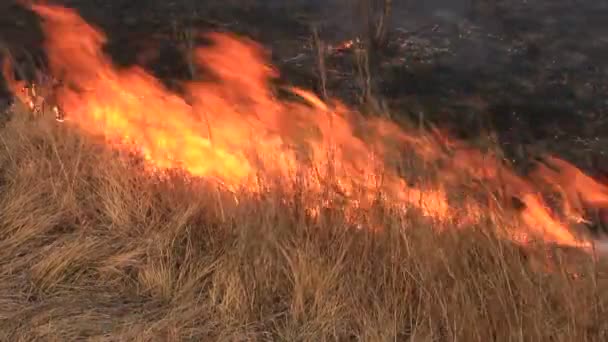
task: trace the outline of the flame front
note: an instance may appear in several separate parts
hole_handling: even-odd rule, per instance
[[[159,170],[179,168],[194,176],[217,181],[234,190],[239,189],[255,193],[261,191],[260,174],[280,179],[303,179],[312,190],[322,192],[330,188],[344,196],[348,200],[347,210],[366,210],[381,196],[395,208],[403,212],[414,208],[427,217],[457,227],[477,223],[491,211],[491,206],[462,189],[457,205],[447,196],[473,181],[481,181],[490,193],[500,191],[504,198],[518,198],[523,207],[518,213],[523,224],[513,224],[512,239],[517,236],[536,237],[566,245],[587,247],[589,243],[579,241],[569,229],[567,219],[559,219],[545,204],[538,184],[545,184],[547,188],[562,189],[565,213],[582,218],[584,207],[608,207],[608,189],[569,164],[556,158],[549,159],[556,170],[541,165],[533,176],[534,182],[519,176],[493,158],[460,142],[415,130],[408,131],[385,119],[364,117],[337,101],[325,103],[309,92],[299,89],[290,91],[305,101],[279,100],[268,83],[278,72],[267,64],[263,49],[254,42],[228,34],[210,34],[211,46],[197,49],[195,53],[198,64],[211,72],[212,80],[185,82],[183,96],[170,91],[139,66],[119,70],[101,50],[106,38],[103,33],[89,25],[72,10],[54,6],[33,5],[32,9],[42,17],[51,72],[63,82],[56,95],[69,123],[88,133],[102,136],[120,148],[135,149],[147,159],[149,165]],[[437,165],[427,170],[434,180],[409,185],[391,161],[399,160],[404,151],[411,151],[427,165]],[[311,202],[311,210],[321,204]]]

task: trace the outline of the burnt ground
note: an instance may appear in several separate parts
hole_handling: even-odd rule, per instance
[[[529,151],[547,151],[556,153],[588,169],[601,166],[608,139],[608,21],[608,0],[541,0],[535,1],[493,0],[394,0],[395,6],[389,47],[379,55],[373,74],[377,83],[377,94],[397,116],[425,117],[429,122],[450,128],[456,134],[469,138],[486,129],[495,131],[510,157],[527,160]],[[312,27],[316,27],[322,40],[331,47],[356,35],[357,21],[345,0],[298,0],[294,1],[234,0],[207,3],[193,0],[115,0],[111,1],[79,0],[58,0],[57,3],[76,8],[84,18],[102,28],[110,38],[107,50],[119,65],[142,64],[168,84],[189,77],[187,64],[179,52],[179,43],[185,32],[217,30],[237,32],[261,42],[268,48],[285,81],[317,90],[320,84],[312,40]],[[35,15],[7,0],[0,7],[0,39],[19,58],[29,54],[43,57],[40,47],[43,39]],[[360,95],[353,51],[340,53],[329,52],[327,61],[328,93],[357,105]]]

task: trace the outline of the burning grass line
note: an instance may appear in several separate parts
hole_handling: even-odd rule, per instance
[[[192,176],[214,181],[236,191],[264,192],[265,182],[273,176],[280,180],[275,183],[293,188],[289,178],[301,169],[310,174],[309,185],[327,197],[340,196],[349,203],[344,209],[348,215],[363,209],[370,209],[378,192],[383,192],[389,205],[395,207],[415,207],[432,220],[465,226],[480,221],[480,212],[489,211],[490,206],[465,197],[460,209],[449,204],[448,193],[471,179],[478,179],[489,194],[498,189],[506,195],[516,197],[524,204],[520,214],[528,234],[541,236],[549,241],[578,246],[579,242],[566,223],[554,217],[532,183],[486,153],[434,132],[407,130],[386,119],[365,118],[358,112],[335,101],[324,101],[308,91],[291,88],[291,93],[302,98],[309,106],[277,99],[268,84],[269,79],[277,76],[274,68],[268,66],[263,49],[253,42],[225,34],[210,34],[214,46],[197,49],[193,53],[198,64],[207,66],[216,76],[216,81],[192,81],[184,84],[189,101],[169,91],[157,80],[140,68],[120,70],[100,50],[106,38],[101,31],[89,25],[73,11],[54,6],[33,5],[32,9],[42,17],[51,72],[64,75],[67,82],[87,91],[78,91],[64,86],[59,88],[57,96],[70,124],[87,133],[104,136],[110,145],[141,153],[152,171],[180,169]],[[377,159],[400,158],[392,152],[404,148],[414,149],[414,155],[435,168],[436,179],[414,187],[407,184],[397,171],[387,165],[377,168]],[[589,184],[595,187],[587,197],[588,205],[608,206],[608,189],[578,176],[584,182],[568,184],[571,180],[545,170],[539,173],[540,178],[572,188],[574,192],[584,192],[582,185]],[[293,147],[297,143],[307,147],[308,166],[302,162]],[[566,163],[557,162],[560,170],[579,176],[583,173]],[[357,134],[353,121],[359,121],[368,137],[364,139]],[[315,132],[319,137],[293,137],[307,131]],[[441,161],[448,167],[434,167]],[[569,196],[565,201],[574,201],[577,197]],[[380,185],[371,175],[382,180]],[[250,158],[252,148],[257,153]],[[82,30],[74,34],[74,27]]]

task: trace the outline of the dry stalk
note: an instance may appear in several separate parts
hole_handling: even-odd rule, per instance
[[[369,65],[369,57],[368,50],[366,49],[357,48],[355,51],[355,59],[357,75],[359,86],[361,91],[360,96],[360,102],[365,103],[372,97],[371,84],[371,75]]]
[[[361,91],[360,102],[368,106],[370,111],[388,116],[388,112],[378,96],[377,88],[374,83],[374,74],[378,72],[380,67],[379,53],[386,45],[390,18],[392,10],[392,0],[357,0],[355,7],[355,17],[357,21],[355,24],[359,27],[358,38],[363,43],[360,49],[355,50],[356,58],[356,65]]]
[[[376,49],[382,48],[386,45],[392,11],[392,0],[358,0],[356,7],[356,16],[359,19],[363,29],[363,39],[367,41],[369,45]]]
[[[194,56],[195,56],[194,51],[196,47],[196,29],[192,25],[188,24],[183,25],[178,23],[176,19],[172,23],[173,34],[176,41],[179,52],[183,55],[186,61],[190,78],[194,80],[197,78],[197,70]]]
[[[326,57],[326,47],[325,43],[321,39],[317,27],[315,25],[312,29],[313,33],[313,43],[315,47],[317,54],[317,66],[319,74],[322,99],[326,101],[328,99],[327,86],[327,80]]]

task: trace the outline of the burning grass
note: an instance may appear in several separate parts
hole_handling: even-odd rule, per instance
[[[367,118],[335,101],[324,102],[302,89],[288,89],[301,100],[280,99],[268,84],[275,72],[265,61],[263,49],[252,42],[223,34],[209,35],[212,45],[195,50],[197,67],[205,67],[214,77],[183,84],[184,94],[173,93],[141,68],[119,69],[100,51],[106,37],[70,10],[49,6],[32,6],[43,19],[51,73],[62,82],[54,85],[52,109],[61,108],[66,114],[62,123],[43,111],[33,118],[17,105],[11,121],[0,132],[2,152],[0,159],[0,223],[4,232],[0,241],[0,330],[6,340],[31,339],[71,340],[77,338],[168,340],[386,340],[604,339],[607,325],[602,322],[607,295],[601,257],[596,256],[592,237],[575,231],[587,217],[587,210],[608,208],[608,189],[565,161],[547,155],[529,176],[518,175],[493,152],[485,152],[436,132],[411,129],[380,118]],[[14,92],[27,107],[36,104],[5,67],[5,74]],[[547,205],[548,193],[559,195],[554,206]]]
[[[605,339],[608,326],[605,322],[608,287],[603,266],[584,252],[532,244],[522,247],[499,237],[493,219],[455,232],[452,226],[431,221],[419,214],[402,215],[380,210],[359,212],[360,218],[382,223],[382,231],[355,229],[344,211],[327,208],[314,220],[303,212],[307,201],[322,200],[313,187],[294,194],[275,187],[262,194],[226,192],[212,183],[177,174],[155,177],[134,159],[122,157],[98,139],[87,137],[55,121],[52,116],[32,120],[17,114],[2,131],[0,217],[3,233],[0,242],[0,329],[3,340],[73,340],[77,338],[167,340],[407,340],[532,340],[549,339],[578,340]]]

